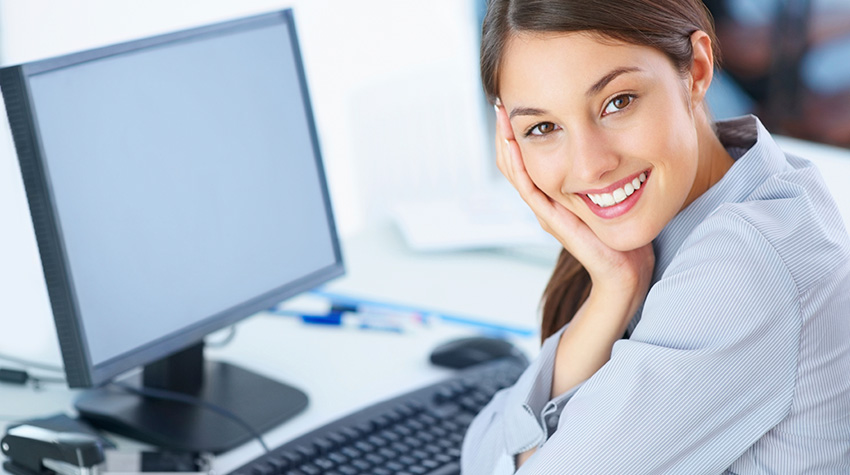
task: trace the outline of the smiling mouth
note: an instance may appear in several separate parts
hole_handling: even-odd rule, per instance
[[[624,201],[636,191],[640,189],[647,179],[647,174],[644,172],[632,180],[621,187],[616,189],[609,193],[591,194],[585,194],[594,204],[601,208],[606,208],[620,203]]]

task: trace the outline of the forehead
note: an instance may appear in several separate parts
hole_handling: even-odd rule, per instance
[[[511,36],[508,40],[499,70],[500,97],[512,96],[552,89],[552,82],[557,81],[558,89],[584,93],[591,85],[616,68],[637,68],[648,74],[676,74],[672,63],[662,52],[650,47],[626,43],[585,32],[568,33],[522,33]]]

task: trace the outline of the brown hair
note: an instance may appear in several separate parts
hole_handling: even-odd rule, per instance
[[[586,32],[595,34],[602,38],[655,48],[665,54],[682,75],[689,71],[693,60],[693,52],[690,37],[696,30],[704,31],[711,38],[715,62],[719,57],[712,19],[701,0],[491,0],[483,23],[481,53],[481,78],[487,98],[494,104],[499,94],[499,69],[504,50],[510,36],[522,32]],[[589,275],[580,262],[563,249],[542,298],[543,314],[540,337],[544,340],[569,322],[589,295],[592,283]]]

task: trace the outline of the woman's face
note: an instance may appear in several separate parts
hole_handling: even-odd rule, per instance
[[[583,33],[562,34],[521,34],[510,39],[501,64],[499,80],[500,99],[508,114],[529,175],[539,189],[582,219],[604,243],[617,250],[632,250],[651,242],[674,216],[704,190],[696,190],[694,184],[698,173],[699,139],[691,102],[693,98],[690,77],[683,77],[664,54],[652,48],[598,39]]]

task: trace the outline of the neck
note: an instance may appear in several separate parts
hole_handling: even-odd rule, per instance
[[[684,204],[683,209],[717,183],[733,165],[734,161],[720,141],[716,134],[703,104],[696,112],[694,117],[697,130],[699,151],[698,166],[693,186]]]

